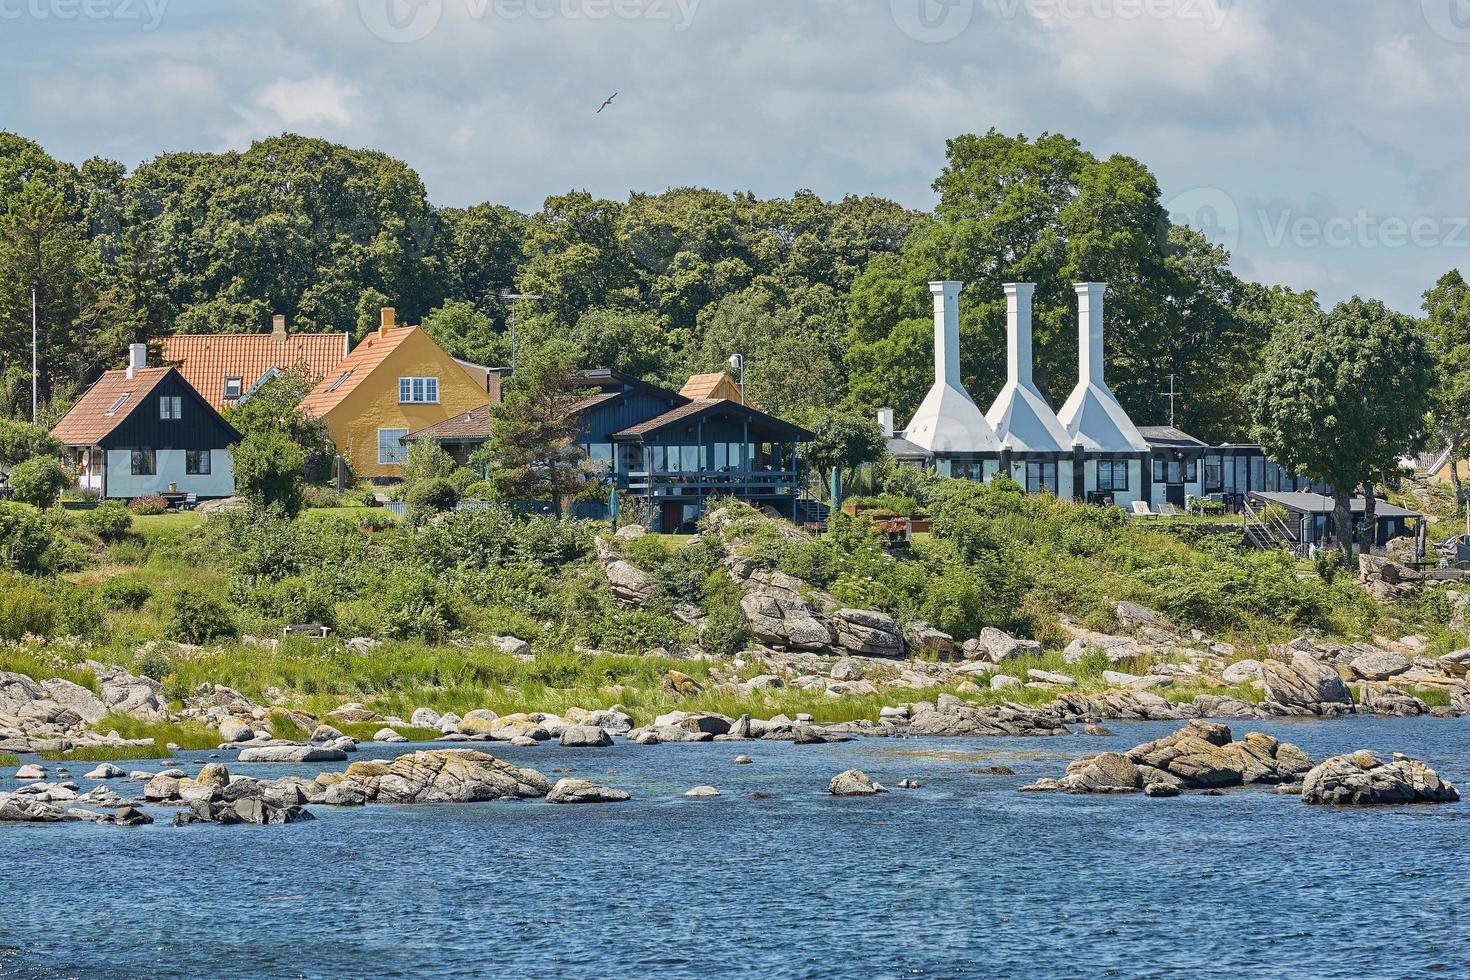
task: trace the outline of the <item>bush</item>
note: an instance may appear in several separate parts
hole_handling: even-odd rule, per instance
[[[152,589],[144,582],[133,575],[119,575],[104,582],[99,590],[99,595],[104,605],[113,610],[134,609],[141,608],[152,595]]]
[[[301,450],[292,439],[279,432],[255,432],[245,438],[233,448],[234,472],[238,493],[258,507],[275,507],[289,517],[297,516],[305,504],[303,473],[305,461]]]
[[[59,616],[59,611],[55,602],[41,589],[28,584],[9,585],[0,594],[0,639],[16,641],[29,634],[41,637],[50,637],[54,633]]]
[[[463,488],[460,499],[475,501],[492,501],[498,499],[494,486],[489,482],[481,480],[469,484]]]
[[[58,440],[50,436],[44,428],[23,421],[0,419],[0,467],[14,467],[35,457],[58,456],[63,448]]]
[[[204,591],[186,587],[174,594],[171,611],[165,626],[166,631],[173,640],[198,645],[217,638],[233,636],[236,632],[236,626],[228,606],[218,598]]]
[[[48,457],[35,457],[19,464],[10,473],[10,482],[15,500],[44,509],[53,506],[61,493],[71,482],[58,461]]]
[[[458,493],[448,479],[441,477],[433,477],[417,481],[410,486],[406,494],[409,516],[416,521],[434,513],[444,512],[453,508],[458,503]]]
[[[428,575],[416,575],[394,581],[385,592],[381,601],[381,632],[387,637],[399,639],[419,638],[431,642],[440,642],[463,624],[451,592]]]
[[[310,508],[336,508],[342,506],[342,495],[331,487],[306,486],[303,491],[305,505]]]
[[[61,542],[54,530],[41,515],[24,506],[0,502],[0,568],[32,574],[43,574],[52,570],[52,559]]]
[[[282,621],[289,626],[310,624],[336,627],[335,598],[315,582],[305,577],[291,577],[257,587],[250,596],[252,604],[264,615]]]
[[[400,473],[405,487],[410,487],[422,481],[440,478],[447,478],[457,469],[454,461],[438,442],[431,439],[419,439],[411,441]]]
[[[132,527],[132,518],[126,505],[119,501],[107,501],[90,510],[80,512],[77,519],[79,523],[105,542],[119,541],[126,536]]]
[[[462,496],[467,488],[480,480],[479,474],[467,467],[460,467],[448,477],[449,481]]]
[[[160,495],[156,494],[134,498],[128,502],[127,509],[131,514],[139,516],[148,516],[161,514],[166,512],[168,508],[168,501]]]

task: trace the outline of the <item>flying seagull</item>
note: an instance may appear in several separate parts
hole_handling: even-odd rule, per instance
[[[600,114],[605,109],[611,105],[613,101],[619,93],[615,91],[603,102],[595,114]]]

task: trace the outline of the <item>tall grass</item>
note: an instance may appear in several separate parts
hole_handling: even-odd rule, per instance
[[[115,731],[124,738],[132,740],[152,738],[160,749],[171,742],[186,750],[203,750],[217,747],[222,741],[217,730],[200,722],[189,721],[181,722],[149,721],[118,714],[108,714],[92,727],[99,732]]]
[[[14,768],[20,766],[20,760],[18,756],[12,753],[0,753],[0,767]]]
[[[64,651],[56,647],[50,647],[44,655],[33,649],[10,645],[0,645],[0,672],[13,672],[23,674],[37,681],[53,678],[60,678],[70,681],[95,693],[99,693],[99,686],[96,676],[89,670],[79,665],[82,655]]]
[[[58,762],[72,761],[83,762],[114,762],[118,761],[168,758],[173,754],[161,744],[136,746],[98,745],[79,747],[69,750],[50,750],[40,753],[42,760]]]

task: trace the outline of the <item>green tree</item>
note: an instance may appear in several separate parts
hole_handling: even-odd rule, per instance
[[[426,480],[448,478],[457,468],[453,459],[438,442],[431,439],[419,439],[410,442],[401,473],[403,483],[410,488],[417,483]]]
[[[437,240],[437,253],[444,275],[446,294],[452,301],[465,302],[493,320],[496,330],[504,328],[504,311],[498,299],[499,290],[514,287],[516,275],[525,258],[523,250],[527,220],[525,216],[508,208],[486,203],[463,209],[448,208],[437,212],[442,228]]]
[[[577,352],[567,343],[550,343],[525,358],[506,386],[504,401],[492,408],[491,438],[483,453],[477,451],[477,462],[488,460],[488,479],[505,499],[526,500],[549,496],[560,513],[565,501],[585,491],[595,479],[585,456],[575,442],[579,426],[574,406],[586,395],[573,378]]]
[[[1373,485],[1397,469],[1397,459],[1419,447],[1434,380],[1434,364],[1427,342],[1413,319],[1388,310],[1381,302],[1355,298],[1324,313],[1308,314],[1281,327],[1266,349],[1262,372],[1246,389],[1258,439],[1270,457],[1295,472],[1330,484],[1334,494],[1334,522],[1340,548],[1352,555],[1350,498],[1360,485],[1372,500]]]
[[[56,458],[43,456],[30,459],[16,466],[8,475],[15,500],[43,509],[51,507],[70,481]]]
[[[510,361],[509,343],[507,338],[497,331],[493,319],[470,300],[449,300],[425,316],[422,326],[442,349],[454,357],[485,365],[507,365]]]
[[[674,356],[667,333],[653,314],[602,308],[585,311],[577,320],[568,336],[570,343],[579,350],[579,365],[587,369],[608,368],[642,378],[660,378],[672,383],[675,379],[669,376]]]
[[[802,450],[805,460],[819,472],[823,488],[829,486],[832,472],[837,471],[843,484],[850,482],[853,472],[860,466],[878,461],[885,453],[885,439],[876,419],[848,408],[814,410],[802,416],[802,424],[812,432],[814,437]]]
[[[1431,418],[1436,447],[1447,451],[1449,468],[1458,506],[1464,508],[1466,493],[1459,474],[1459,463],[1466,459],[1470,446],[1470,287],[1457,270],[1452,270],[1441,277],[1433,288],[1424,294],[1425,327],[1430,336],[1438,365]]]
[[[43,456],[59,456],[62,447],[59,441],[50,436],[45,429],[27,422],[0,419],[0,468],[9,469],[32,457]]]
[[[256,506],[276,508],[287,516],[294,517],[301,511],[305,503],[302,473],[305,463],[304,455],[294,442],[282,432],[269,430],[249,434],[233,448],[234,474],[238,493]]]
[[[278,375],[262,385],[247,399],[227,408],[222,415],[242,436],[280,434],[291,441],[304,459],[310,462],[330,461],[336,452],[324,420],[307,417],[296,407],[320,380],[310,376],[302,369],[297,368]]]

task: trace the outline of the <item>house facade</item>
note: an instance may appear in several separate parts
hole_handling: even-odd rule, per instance
[[[358,475],[382,482],[400,477],[407,452],[406,436],[486,405],[485,379],[470,372],[441,349],[425,331],[416,326],[397,326],[392,308],[382,310],[380,327],[359,343],[344,360],[301,401],[298,408],[309,417],[323,420],[338,451]]]
[[[351,337],[345,333],[288,334],[284,315],[276,315],[269,334],[175,334],[161,339],[162,364],[176,366],[186,381],[219,412],[247,400],[262,385],[279,374],[300,371],[313,383],[332,374],[349,353]]]
[[[231,446],[241,437],[174,367],[146,367],[146,345],[131,344],[127,368],[105,372],[50,432],[64,445],[68,462],[79,475],[78,484],[113,500],[169,493],[191,494],[200,499],[227,497],[235,491]]]
[[[1241,506],[1250,492],[1326,489],[1290,475],[1253,445],[1210,446],[1173,427],[1136,427],[1105,381],[1104,283],[1079,283],[1074,286],[1078,299],[1078,382],[1061,408],[1055,412],[1032,381],[1031,283],[1004,284],[1007,301],[1008,367],[1006,383],[987,412],[982,413],[962,384],[959,367],[958,300],[963,285],[956,282],[931,282],[935,322],[935,383],[906,428],[898,431],[891,409],[877,411],[889,452],[900,464],[934,470],[942,475],[985,482],[1004,472],[1029,492],[1127,508],[1140,501],[1155,509],[1168,502],[1182,508],[1190,498],[1215,498],[1235,509]]]

